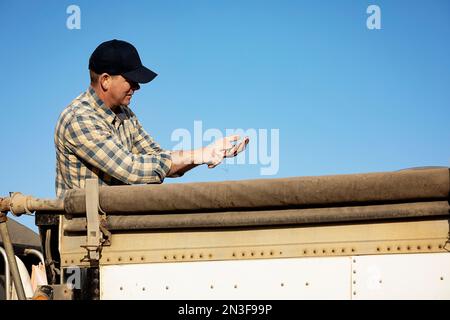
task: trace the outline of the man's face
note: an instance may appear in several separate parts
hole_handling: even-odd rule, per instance
[[[110,85],[109,90],[110,100],[114,106],[125,105],[129,105],[132,97],[135,91],[139,90],[140,87],[138,83],[133,82],[127,79],[120,75],[112,76]]]

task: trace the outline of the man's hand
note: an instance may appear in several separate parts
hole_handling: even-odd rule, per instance
[[[216,141],[206,147],[188,151],[181,150],[179,151],[171,151],[172,160],[172,164],[169,172],[166,176],[171,177],[177,177],[181,176],[186,172],[199,165],[207,164],[209,168],[213,168],[220,164],[225,157],[233,157],[244,151],[246,146],[249,142],[249,138],[245,137],[242,142],[236,144],[235,142],[239,140],[240,136],[236,135],[232,135]]]
[[[242,142],[236,144],[234,143],[240,139],[240,135],[232,135],[216,141],[208,146],[202,149],[202,163],[207,164],[209,168],[213,168],[220,164],[224,158],[229,157],[233,157],[237,155],[244,150],[249,141],[248,137],[244,138]]]

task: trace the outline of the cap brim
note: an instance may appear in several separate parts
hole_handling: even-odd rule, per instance
[[[121,75],[127,79],[137,83],[147,83],[153,80],[157,75],[156,73],[147,68],[143,66],[140,67],[132,71],[127,72]]]

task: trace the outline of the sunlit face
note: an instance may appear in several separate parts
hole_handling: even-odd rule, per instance
[[[131,81],[127,79],[120,75],[112,76],[111,79],[110,85],[108,89],[109,100],[113,106],[125,105],[129,105],[132,97],[135,91],[139,90],[140,88],[139,84]]]

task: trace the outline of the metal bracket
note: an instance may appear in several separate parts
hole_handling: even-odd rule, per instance
[[[86,211],[87,223],[87,244],[82,246],[87,250],[87,255],[81,261],[99,261],[101,250],[103,245],[110,245],[110,233],[104,226],[106,219],[104,213],[100,216],[99,211],[99,187],[97,179],[87,179],[85,187]],[[102,238],[105,234],[106,239]]]

